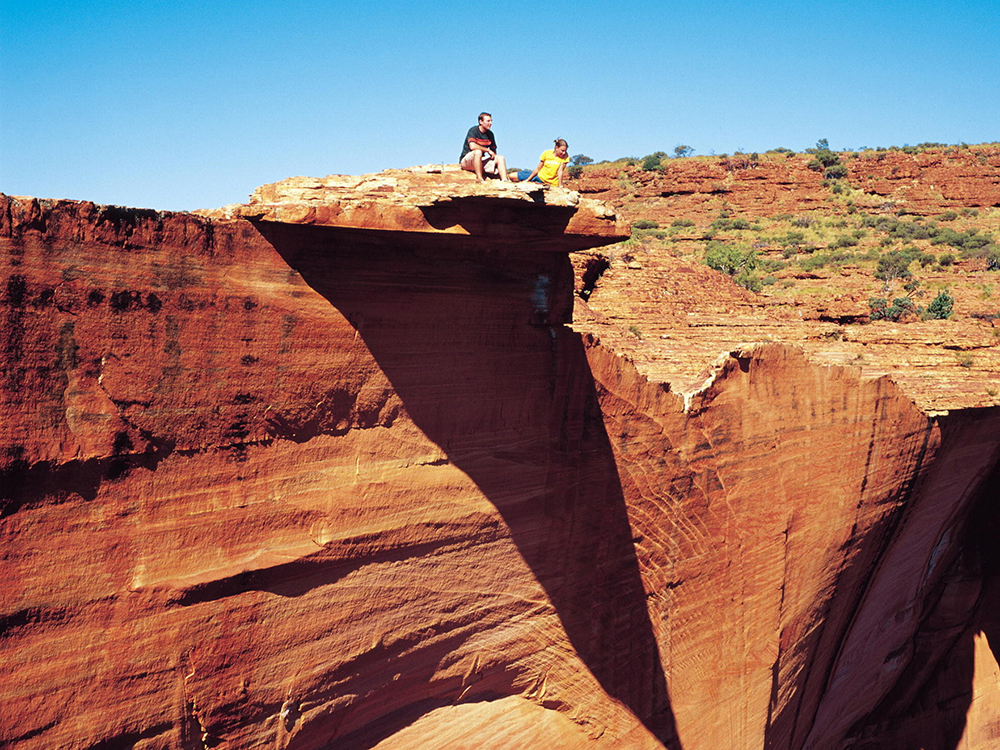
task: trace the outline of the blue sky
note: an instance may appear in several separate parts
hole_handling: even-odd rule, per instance
[[[568,139],[571,154],[584,153],[598,161],[691,145],[697,155],[760,151],[779,146],[801,150],[826,137],[834,149],[940,142],[1000,141],[1000,3],[952,1],[813,2],[706,0],[699,2],[492,2],[476,15],[462,3],[285,1],[57,2],[0,0],[0,192],[174,210],[208,208],[245,200],[255,186],[295,175],[359,174],[394,167],[457,161],[463,136],[481,110],[491,111],[501,152],[512,166],[531,167],[556,136]]]

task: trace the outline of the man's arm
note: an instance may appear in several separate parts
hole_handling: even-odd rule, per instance
[[[496,155],[496,147],[495,140],[485,138],[470,134],[468,141],[470,150],[475,150],[487,152],[494,156]]]
[[[478,140],[473,138],[469,138],[468,141],[470,150],[484,151],[496,154],[490,147],[491,144],[487,141],[485,145]]]

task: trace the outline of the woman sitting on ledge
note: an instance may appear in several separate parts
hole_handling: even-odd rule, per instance
[[[511,174],[511,180],[515,182],[522,181],[532,181],[553,186],[562,187],[565,165],[569,162],[568,153],[568,143],[563,139],[555,139],[553,148],[543,152],[540,157],[540,161],[533,171],[521,170],[515,174]]]

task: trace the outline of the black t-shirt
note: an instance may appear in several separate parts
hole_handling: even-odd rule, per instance
[[[463,144],[460,160],[471,150],[469,143],[470,139],[474,140],[481,145],[489,148],[496,154],[497,148],[495,138],[492,130],[486,130],[485,133],[481,132],[477,124],[469,130]]]

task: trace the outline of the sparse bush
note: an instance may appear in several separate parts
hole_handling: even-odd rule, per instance
[[[694,221],[689,219],[682,219],[676,219],[671,223],[671,227],[680,228],[688,228],[693,227],[696,225]]]
[[[632,223],[632,228],[641,230],[644,229],[655,229],[659,227],[659,223],[654,220],[646,219],[639,219]]]

